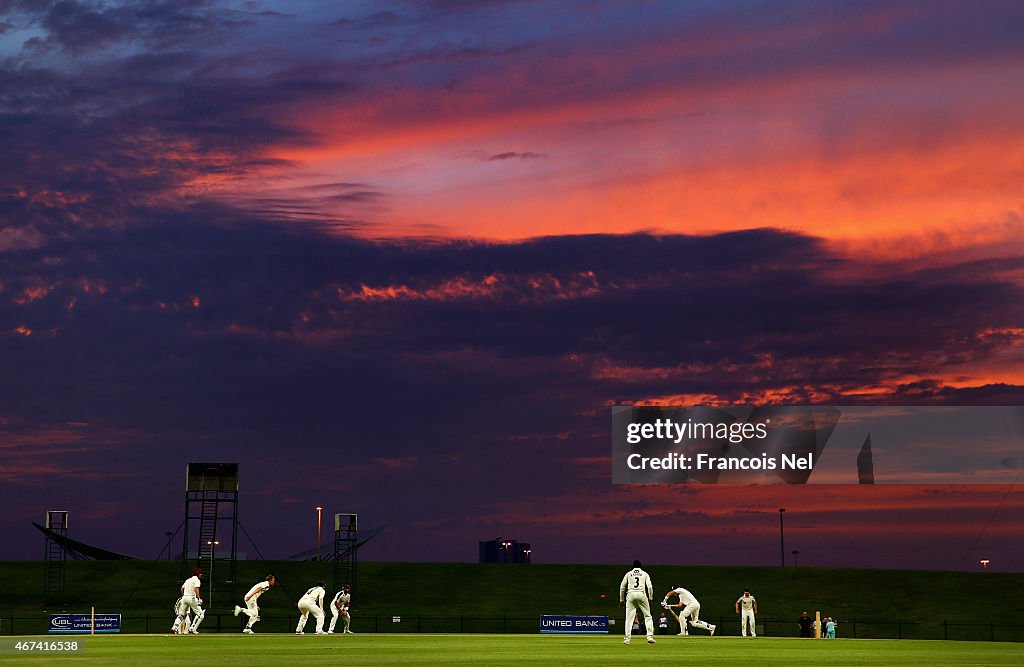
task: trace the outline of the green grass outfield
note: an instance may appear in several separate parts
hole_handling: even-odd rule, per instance
[[[659,637],[657,645],[647,645],[643,637],[634,637],[630,646],[623,646],[621,636],[462,635],[336,635],[323,637],[312,635],[205,635],[193,636],[82,636],[0,637],[0,645],[6,650],[16,641],[83,641],[85,651],[76,655],[0,655],[0,661],[148,666],[194,664],[233,665],[299,665],[320,664],[369,665],[590,665],[624,663],[648,665],[825,665],[1024,665],[1024,644],[977,642],[897,640],[816,640],[780,638]]]
[[[771,620],[766,636],[796,636],[799,612],[816,610],[840,620],[839,637],[881,638],[1024,641],[1024,599],[1006,592],[1024,589],[1024,573],[902,571],[828,568],[704,567],[650,564],[647,568],[654,580],[656,603],[672,583],[681,582],[701,601],[700,617],[718,625],[720,635],[738,635],[740,625],[733,605],[745,586],[750,586],[759,602],[759,621]],[[462,630],[479,633],[536,632],[540,614],[606,615],[621,622],[623,612],[618,607],[618,585],[628,565],[486,565],[467,563],[360,563],[353,601],[355,632],[454,632]],[[45,567],[42,562],[0,562],[5,593],[0,602],[0,634],[37,634],[47,631],[47,614],[57,612],[122,613],[125,633],[160,632],[170,625],[173,603],[180,591],[180,563],[161,561],[76,561],[67,563],[67,589],[51,601],[42,594]],[[272,571],[278,575],[278,584],[260,599],[263,632],[284,632],[295,626],[297,598],[319,577],[332,582],[333,564],[289,561],[239,561],[236,581],[226,582],[228,567],[218,562],[215,581],[204,581],[208,633],[214,629],[219,613],[225,629],[236,633],[240,623],[230,613],[251,585]],[[447,621],[416,622],[419,615],[455,617]],[[392,615],[403,616],[401,628],[391,624]]]

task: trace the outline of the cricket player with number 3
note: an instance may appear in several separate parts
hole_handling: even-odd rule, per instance
[[[717,626],[699,620],[700,603],[696,599],[689,591],[679,585],[672,585],[671,589],[667,592],[661,604],[666,609],[675,616],[680,625],[679,636],[688,636],[687,619],[691,626],[707,629],[713,637]],[[669,604],[669,598],[675,594],[678,598],[678,604]],[[679,612],[673,611],[679,608]]]
[[[626,611],[624,644],[628,646],[631,642],[631,633],[634,621],[638,610],[643,613],[648,644],[655,644],[654,633],[654,623],[650,610],[650,606],[653,596],[653,587],[649,576],[642,568],[640,560],[633,560],[633,569],[627,572],[620,583],[619,600],[620,607],[625,607]]]

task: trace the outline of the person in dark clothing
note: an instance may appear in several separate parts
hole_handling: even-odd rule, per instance
[[[810,638],[813,636],[812,632],[813,622],[806,611],[804,611],[798,621],[798,623],[800,630],[800,637],[805,638]]]

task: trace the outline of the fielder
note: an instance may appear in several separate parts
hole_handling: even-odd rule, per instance
[[[638,609],[643,613],[648,644],[655,644],[654,633],[654,622],[650,612],[650,604],[652,600],[653,588],[649,575],[641,568],[642,564],[639,560],[633,560],[633,568],[626,573],[620,584],[619,595],[619,606],[626,609],[624,645],[629,645],[631,641],[631,632]]]
[[[309,614],[313,614],[316,619],[316,635],[325,635],[323,628],[325,616],[322,608],[323,598],[325,594],[325,582],[319,580],[314,586],[308,590],[299,601],[297,605],[301,614],[296,629],[296,635],[303,635]]]
[[[351,601],[350,587],[346,584],[334,597],[330,606],[332,614],[332,618],[329,625],[328,634],[333,634],[339,615],[339,613],[344,620],[343,634],[354,634],[350,629],[350,625],[351,619],[349,610]]]
[[[257,583],[247,593],[244,598],[246,605],[245,610],[236,604],[234,608],[234,614],[236,617],[241,613],[246,614],[249,618],[248,622],[242,632],[246,634],[254,634],[252,626],[260,620],[258,602],[258,598],[275,584],[275,576],[272,574],[267,576],[265,580]]]
[[[675,616],[680,625],[679,636],[688,636],[686,624],[687,618],[691,626],[706,629],[713,636],[717,626],[699,620],[700,604],[690,592],[679,585],[674,585],[666,594],[661,604]],[[669,604],[668,600],[674,593],[678,598],[678,603],[673,605]],[[679,613],[673,610],[680,609]]]
[[[193,575],[183,583],[180,590],[182,597],[177,609],[177,615],[172,625],[171,630],[173,634],[181,634],[179,628],[189,609],[195,615],[192,624],[188,626],[187,633],[198,634],[198,628],[205,615],[201,607],[202,603],[200,592],[202,569],[197,567],[193,569]]]
[[[747,636],[747,626],[749,621],[750,637],[756,637],[756,628],[755,615],[757,612],[757,605],[756,600],[750,593],[750,589],[745,589],[743,594],[735,603],[736,613],[741,613],[741,633],[743,637]]]

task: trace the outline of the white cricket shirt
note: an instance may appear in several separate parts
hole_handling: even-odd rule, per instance
[[[198,576],[192,576],[183,583],[183,595],[188,596],[199,597],[198,589],[200,588],[201,582]]]
[[[315,586],[309,589],[304,595],[302,599],[322,607],[322,601],[325,594],[325,589],[319,586]]]
[[[754,604],[755,600],[754,596],[742,596],[737,600],[737,604],[739,604],[743,610],[751,610]]]
[[[697,603],[696,598],[685,588],[680,587],[673,590],[678,595],[680,603],[684,605],[688,605],[692,603]]]
[[[629,592],[643,592],[648,598],[652,597],[652,584],[649,575],[640,568],[634,568],[627,572],[620,584],[620,601],[624,601],[625,595]]]
[[[270,583],[267,581],[261,581],[256,584],[249,590],[244,599],[247,600],[256,600],[265,592],[270,589]]]

